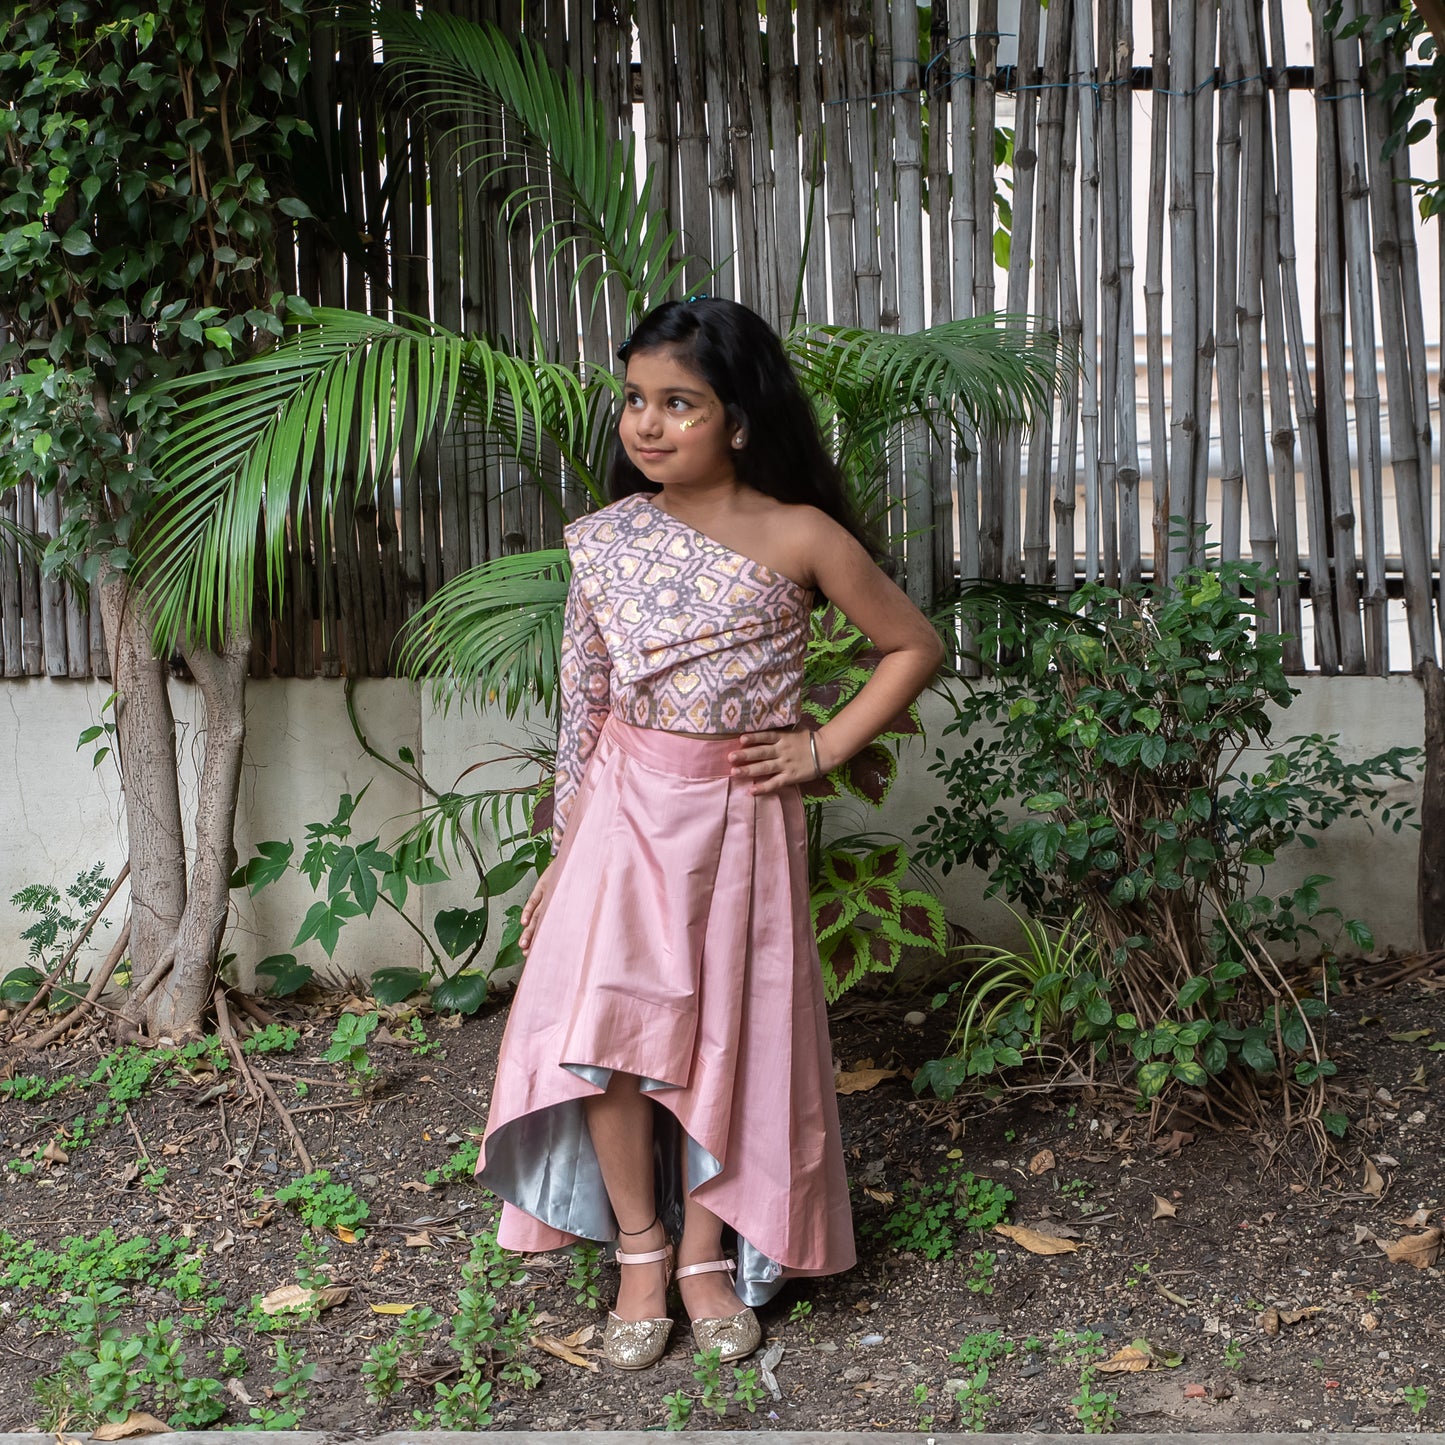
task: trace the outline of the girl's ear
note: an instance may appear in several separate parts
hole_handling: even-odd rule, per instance
[[[750,430],[746,414],[734,404],[727,404],[725,408],[726,416],[729,427],[731,445],[739,450],[748,443]]]

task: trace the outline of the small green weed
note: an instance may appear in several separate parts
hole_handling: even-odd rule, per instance
[[[353,1230],[359,1239],[362,1234],[361,1225],[370,1215],[369,1206],[345,1183],[333,1183],[329,1170],[317,1170],[293,1181],[276,1192],[274,1199],[277,1204],[295,1208],[303,1224],[309,1228],[333,1232],[341,1226]],[[254,1198],[265,1199],[265,1192],[257,1188]]]
[[[1232,1338],[1225,1342],[1223,1354],[1223,1359],[1226,1366],[1231,1369],[1239,1369],[1244,1359],[1245,1351],[1239,1340]]]
[[[896,1249],[918,1253],[930,1260],[953,1257],[961,1230],[986,1230],[1004,1219],[1014,1196],[1009,1188],[965,1170],[960,1162],[948,1161],[934,1180],[922,1183],[910,1180],[904,1186],[902,1203],[883,1223],[882,1232],[888,1243]]]
[[[716,1348],[693,1354],[693,1377],[701,1388],[700,1403],[704,1409],[718,1415],[726,1414],[728,1400],[721,1381],[720,1349]]]
[[[290,1054],[299,1046],[300,1032],[295,1028],[277,1023],[272,1023],[246,1037],[241,1044],[243,1053],[249,1056],[276,1053]]]
[[[304,1416],[317,1366],[306,1362],[304,1352],[299,1346],[293,1349],[281,1338],[276,1341],[273,1380],[270,1390],[273,1403],[251,1406],[250,1417],[260,1428],[270,1430],[295,1430]]]
[[[675,1393],[663,1397],[663,1404],[667,1410],[665,1425],[666,1431],[682,1431],[690,1421],[693,1407],[691,1398],[680,1387]]]
[[[755,1413],[759,1404],[766,1398],[766,1393],[760,1385],[758,1371],[754,1366],[742,1367],[733,1366],[734,1384],[732,1399],[749,1414]]]
[[[997,1255],[994,1251],[978,1250],[971,1255],[964,1283],[971,1293],[991,1295],[994,1289],[993,1279],[997,1262]]]
[[[1118,1393],[1095,1387],[1095,1373],[1092,1365],[1081,1369],[1079,1390],[1071,1401],[1076,1416],[1086,1434],[1101,1434],[1112,1433],[1116,1426],[1119,1414],[1117,1406]]]
[[[330,1045],[322,1057],[328,1062],[343,1064],[351,1080],[353,1094],[361,1094],[374,1083],[378,1072],[369,1054],[368,1040],[379,1024],[379,1014],[373,1011],[363,1015],[345,1013],[341,1015],[331,1036]]]
[[[1014,1342],[1005,1339],[999,1330],[969,1334],[948,1358],[949,1363],[964,1366],[967,1372],[962,1383],[954,1389],[954,1398],[959,1414],[959,1428],[969,1433],[984,1433],[988,1427],[988,1412],[997,1405],[997,1397],[987,1390],[994,1365],[1014,1352]]]
[[[425,1171],[424,1182],[433,1186],[443,1182],[467,1182],[475,1175],[479,1152],[479,1143],[475,1140],[468,1140],[461,1145],[440,1168]]]
[[[1400,1392],[1402,1400],[1410,1409],[1413,1417],[1418,1418],[1422,1415],[1428,1406],[1429,1400],[1429,1393],[1427,1387],[1420,1385],[1403,1386]]]
[[[583,1241],[573,1247],[573,1263],[566,1284],[574,1293],[574,1302],[585,1309],[597,1309],[601,1303],[601,1291],[600,1280],[602,1251],[601,1246]]]

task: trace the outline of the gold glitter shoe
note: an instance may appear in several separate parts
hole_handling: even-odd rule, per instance
[[[624,1320],[610,1311],[603,1335],[604,1356],[615,1367],[626,1370],[640,1370],[654,1365],[665,1353],[673,1325],[672,1318],[649,1319],[634,1321]],[[638,1265],[666,1262],[669,1284],[672,1273],[673,1246],[669,1244],[659,1249],[636,1253],[616,1250],[615,1257],[619,1265]]]
[[[719,1352],[719,1362],[724,1363],[742,1358],[752,1353],[762,1341],[762,1329],[752,1308],[745,1307],[736,1313],[726,1317],[692,1320],[691,1328],[698,1350],[703,1353],[716,1348]],[[727,1259],[680,1267],[674,1276],[679,1279],[692,1275],[722,1271],[735,1272],[735,1264]]]

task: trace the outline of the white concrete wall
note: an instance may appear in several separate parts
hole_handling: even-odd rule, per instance
[[[92,746],[76,751],[76,736],[99,718],[108,685],[44,680],[0,681],[0,975],[25,959],[18,937],[26,921],[9,902],[27,882],[63,886],[97,860],[114,873],[125,860],[122,802],[112,761],[91,770]],[[244,861],[262,839],[295,838],[300,852],[306,823],[331,819],[339,796],[371,784],[354,823],[358,840],[378,835],[385,847],[412,821],[420,801],[417,789],[364,754],[347,724],[341,683],[269,679],[248,688],[248,735],[237,836],[238,853]],[[515,751],[540,737],[540,727],[463,707],[441,712],[406,683],[379,679],[357,685],[358,712],[373,744],[390,755],[408,746],[434,787],[472,790],[534,779],[535,766],[515,762]],[[1295,849],[1272,870],[1267,886],[1278,892],[1310,872],[1336,878],[1333,902],[1371,924],[1381,945],[1408,949],[1416,944],[1417,834],[1374,830],[1344,819],[1317,850]],[[1409,677],[1378,679],[1297,679],[1301,694],[1276,727],[1276,742],[1296,734],[1338,733],[1345,757],[1355,759],[1424,738],[1419,685]],[[295,876],[251,899],[236,893],[228,940],[244,971],[267,954],[293,951],[320,970],[327,961],[315,942],[292,949],[294,934],[315,895]],[[932,738],[907,744],[898,783],[881,813],[860,804],[841,804],[829,831],[891,831],[907,839],[941,797],[925,761],[939,744],[948,704],[928,697],[923,714]],[[352,922],[343,931],[331,973],[365,975],[379,966],[420,963],[424,953],[415,932],[382,905],[371,919]],[[965,867],[940,880],[949,915],[982,938],[1009,936],[1010,919],[999,903],[983,900],[984,877]],[[191,792],[199,765],[198,694],[189,684],[172,684],[184,778]],[[456,868],[453,881],[412,899],[407,912],[427,925],[439,908],[466,905],[475,897],[475,878]],[[525,886],[496,903],[495,939],[505,905],[525,895]],[[98,932],[102,952],[115,924],[109,920]]]

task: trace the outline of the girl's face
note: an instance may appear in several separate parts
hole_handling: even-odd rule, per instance
[[[734,437],[737,432],[717,394],[705,381],[681,362],[672,347],[632,355],[627,364],[620,438],[627,456],[650,483],[692,485],[733,479]]]

